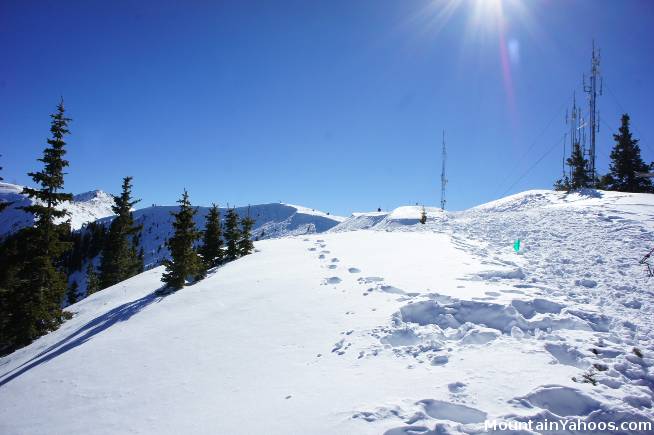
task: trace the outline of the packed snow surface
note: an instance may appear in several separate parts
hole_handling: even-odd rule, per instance
[[[647,422],[652,420],[654,344],[652,337],[654,296],[639,259],[652,248],[654,237],[654,195],[590,191],[570,195],[548,191],[529,191],[459,213],[427,208],[427,224],[418,223],[422,207],[406,207],[387,213],[357,213],[323,234],[298,235],[256,242],[253,254],[211,271],[206,279],[166,297],[157,296],[162,268],[155,268],[67,307],[75,316],[56,331],[0,360],[0,433],[16,434],[213,433],[246,434],[389,434],[484,433],[484,420],[523,421],[580,420],[586,422]],[[522,241],[519,253],[512,249],[516,238]]]

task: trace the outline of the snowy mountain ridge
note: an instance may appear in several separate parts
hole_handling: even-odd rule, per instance
[[[95,294],[67,308],[75,315],[56,331],[0,360],[0,432],[22,434],[103,433],[257,433],[456,434],[495,433],[484,427],[487,420],[514,422],[652,423],[654,419],[654,295],[639,259],[654,245],[654,195],[595,191],[568,194],[548,191],[529,191],[457,213],[427,207],[427,223],[417,223],[422,207],[404,207],[390,213],[358,213],[322,234],[298,235],[255,242],[256,253],[210,271],[206,279],[164,298],[156,295],[162,271],[160,266]],[[652,433],[627,427],[609,433]],[[525,429],[512,434],[535,434],[543,431]],[[576,430],[558,430],[549,433],[590,433]],[[513,250],[516,238],[522,241],[520,251]]]
[[[321,233],[330,229],[346,218],[303,207],[281,203],[269,203],[235,208],[236,213],[242,217],[249,216],[254,219],[252,234],[253,238],[261,240],[266,239],[305,234]],[[177,206],[153,206],[134,211],[133,215],[136,224],[143,226],[141,238],[141,246],[144,250],[146,267],[160,264],[163,259],[167,258],[168,252],[165,242],[173,233],[172,223],[174,219],[171,213],[177,210]],[[210,208],[198,206],[195,221],[197,228],[204,228],[205,218]],[[225,219],[227,209],[220,208],[221,219]],[[110,222],[111,218],[107,218],[98,222]]]
[[[306,207],[281,203],[269,203],[235,208],[237,214],[242,217],[249,215],[255,220],[252,235],[254,239],[266,239],[305,234],[322,233],[342,222],[345,218]],[[143,226],[139,245],[144,251],[145,268],[157,267],[169,254],[166,242],[172,233],[173,212],[177,210],[177,206],[153,206],[138,209],[133,212],[135,223]],[[113,212],[111,208],[114,203],[112,195],[100,190],[95,190],[75,195],[72,202],[61,204],[58,208],[65,208],[69,213],[67,218],[61,220],[70,219],[72,230],[83,230],[84,225],[95,221],[108,227],[113,218]],[[23,187],[7,183],[0,183],[0,200],[13,203],[0,214],[0,238],[33,224],[33,217],[19,208],[33,203],[22,192]],[[98,268],[100,256],[84,261],[80,270],[74,271],[69,277],[69,283],[77,282],[81,296],[86,293],[86,264],[91,260]],[[210,208],[198,206],[195,221],[197,228],[204,228],[205,218]],[[221,218],[225,217],[226,209],[221,207]]]
[[[245,217],[249,212],[255,220],[254,235],[260,238],[270,238],[291,235],[325,231],[343,221],[345,218],[306,207],[281,203],[271,203],[235,208],[238,214]],[[70,219],[72,230],[78,230],[88,223],[98,221],[102,223],[111,222],[113,215],[112,209],[113,201],[112,195],[100,190],[96,190],[74,195],[73,201],[62,204],[58,208],[65,208],[69,213],[68,217],[62,220]],[[151,235],[155,232],[153,237],[146,238],[144,249],[149,255],[149,261],[157,262],[164,257],[156,252],[170,233],[171,212],[176,210],[176,206],[153,206],[134,210],[135,221],[144,225],[144,230]],[[31,200],[22,194],[23,186],[0,182],[0,201],[13,203],[0,215],[0,238],[34,223],[32,216],[19,208],[31,204]],[[199,206],[196,221],[198,228],[204,227],[204,217],[210,208]],[[162,231],[155,231],[156,227],[161,227]],[[221,209],[224,218],[226,209]]]
[[[62,222],[70,219],[72,229],[77,230],[87,223],[109,216],[113,215],[111,208],[113,204],[113,196],[101,190],[95,190],[73,196],[73,200],[59,205],[58,209],[66,209],[70,215],[58,221]],[[25,212],[19,208],[32,204],[32,200],[22,193],[23,186],[0,182],[0,202],[8,202],[12,203],[0,215],[0,238],[26,227],[32,225],[34,221],[32,215]]]

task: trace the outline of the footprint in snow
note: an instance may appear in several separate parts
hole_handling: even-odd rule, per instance
[[[464,405],[451,403],[438,400],[429,399],[418,402],[424,406],[426,414],[435,419],[442,420],[449,420],[464,424],[481,423],[485,421],[487,417],[487,413],[475,408],[469,407]]]
[[[332,277],[325,278],[324,283],[325,284],[338,284],[343,281],[342,280],[341,278],[336,276],[332,276]]]
[[[388,285],[380,285],[379,284],[378,289],[382,291],[382,292],[394,294],[406,295],[406,292],[396,287]]]
[[[332,269],[332,270],[337,268],[337,265],[333,264],[331,264],[327,266],[328,269]]]
[[[601,403],[578,390],[563,386],[557,385],[545,385],[539,387],[531,393],[521,397],[516,397],[508,402],[524,406],[543,408],[555,414],[565,416],[585,416],[601,408]]]
[[[349,268],[348,267],[348,272],[351,273],[360,273],[361,271],[360,269],[353,267]]]
[[[597,282],[595,280],[589,279],[583,278],[585,279],[581,279],[575,280],[575,285],[580,286],[582,286],[588,288],[593,288],[597,286]]]
[[[459,393],[465,390],[466,384],[461,382],[455,382],[448,384],[448,390],[453,393]]]
[[[343,355],[347,349],[351,346],[351,343],[345,343],[345,339],[342,339],[336,343],[331,351],[332,353],[336,353],[338,355]]]
[[[338,262],[341,261],[337,258],[335,257],[330,260],[332,263]]]
[[[378,277],[372,276],[374,277],[363,277],[358,279],[358,282],[363,283],[372,283],[384,281],[382,277]]]
[[[518,290],[509,289],[507,290],[501,290],[499,291],[503,293],[520,294],[525,294],[525,292],[524,291]]]

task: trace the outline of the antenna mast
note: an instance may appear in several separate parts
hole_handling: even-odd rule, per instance
[[[575,146],[579,145],[581,149],[582,155],[585,153],[584,149],[584,145],[581,140],[581,135],[580,131],[582,127],[582,123],[581,119],[582,115],[580,107],[576,105],[576,95],[573,91],[572,107],[570,112],[566,114],[566,122],[569,126],[570,150],[570,157],[572,157],[575,151]],[[570,166],[568,175],[571,181],[572,178],[572,169]],[[564,156],[565,154],[565,142],[564,144]]]
[[[596,173],[596,134],[599,130],[599,112],[597,108],[597,97],[602,95],[602,79],[600,75],[600,50],[595,48],[595,44],[593,39],[591,66],[591,70],[588,84],[586,84],[585,75],[583,78],[583,90],[588,94],[589,106],[589,121],[590,143],[588,155],[589,156],[588,171],[591,178],[591,185],[595,187]]]
[[[442,149],[442,162],[441,185],[441,209],[444,210],[446,202],[446,197],[445,197],[447,181],[446,176],[446,155],[445,134],[445,130],[443,130]]]

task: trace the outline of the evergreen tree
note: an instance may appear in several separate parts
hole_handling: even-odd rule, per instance
[[[136,274],[139,274],[145,271],[144,254],[144,250],[142,246],[138,251],[137,258],[135,266]]]
[[[562,178],[557,180],[554,185],[554,190],[559,191],[570,191],[571,189],[570,184],[570,180],[566,174]]]
[[[79,286],[77,282],[77,281],[74,280],[72,284],[70,286],[67,291],[66,297],[67,299],[68,305],[72,305],[78,301],[78,290]]]
[[[569,183],[570,190],[574,190],[589,187],[592,180],[589,176],[587,168],[588,168],[588,163],[583,154],[580,144],[578,142],[573,145],[572,155],[567,159],[567,163],[571,170],[571,177]]]
[[[197,279],[202,276],[203,270],[201,259],[199,255],[194,248],[194,242],[200,238],[200,232],[196,230],[195,224],[193,219],[197,211],[190,203],[188,192],[184,190],[183,197],[177,202],[180,204],[178,212],[171,214],[176,218],[173,224],[174,230],[174,234],[167,242],[171,258],[164,261],[166,270],[162,277],[162,281],[170,288],[174,290],[181,289],[185,285],[187,278]]]
[[[225,256],[227,261],[232,261],[239,257],[239,250],[238,243],[240,239],[239,219],[237,214],[233,208],[228,208],[227,215],[225,221],[225,227],[224,234],[226,245],[226,251]]]
[[[138,232],[132,236],[132,240],[131,247],[130,256],[132,260],[131,263],[131,267],[130,276],[133,276],[143,272],[145,268],[144,265],[144,249],[140,246],[141,242],[141,236],[142,224],[136,228],[138,228]]]
[[[89,261],[87,266],[86,273],[86,284],[87,282],[86,295],[88,296],[96,292],[100,289],[100,284],[99,279],[92,261]]]
[[[250,217],[248,208],[248,215],[240,221],[241,225],[240,234],[240,238],[238,242],[238,250],[240,256],[244,256],[249,254],[253,251],[254,247],[251,238],[252,237],[251,232],[254,225],[254,220]]]
[[[425,224],[427,220],[427,215],[425,207],[423,205],[421,212],[420,222],[421,224]]]
[[[102,252],[102,258],[100,268],[100,288],[106,288],[133,276],[143,269],[143,264],[138,252],[139,235],[142,227],[134,225],[132,207],[141,200],[133,200],[131,192],[132,187],[131,183],[132,177],[124,177],[122,187],[122,192],[120,196],[115,196],[112,210],[116,216],[111,223]]]
[[[23,229],[6,237],[0,245],[0,292],[0,356],[7,354],[17,348],[20,336],[24,332],[19,328],[29,320],[23,309],[28,306],[31,294],[27,292],[21,291],[20,281],[18,276],[22,264],[27,261],[27,252],[23,249],[27,242],[28,229]]]
[[[223,252],[222,247],[223,243],[222,238],[222,231],[220,223],[220,212],[217,204],[213,204],[205,219],[205,229],[203,233],[203,243],[200,249],[200,253],[206,268],[210,268],[218,266],[223,261]]]
[[[0,212],[2,212],[5,208],[11,204],[11,203],[7,201],[2,201],[4,202],[0,202]],[[4,180],[2,176],[0,176],[0,181],[2,181]],[[0,171],[4,168],[0,167]]]
[[[22,209],[33,214],[35,219],[34,226],[25,230],[25,241],[20,247],[25,260],[18,271],[15,282],[19,287],[9,290],[21,294],[13,299],[14,303],[9,328],[13,329],[14,345],[20,347],[28,344],[39,336],[57,327],[63,320],[62,304],[66,290],[66,277],[62,270],[62,257],[68,245],[64,240],[71,233],[68,223],[56,225],[55,220],[66,216],[66,211],[55,207],[61,203],[72,199],[72,195],[60,191],[64,185],[64,168],[70,164],[63,156],[66,154],[64,136],[69,133],[68,126],[70,119],[66,117],[62,99],[57,108],[57,112],[51,116],[51,138],[47,140],[48,145],[39,161],[44,164],[43,170],[28,174],[39,188],[24,188],[23,193],[36,201]]]
[[[630,118],[628,114],[622,114],[621,125],[618,134],[614,134],[615,145],[610,155],[611,160],[609,173],[601,180],[608,190],[628,192],[653,192],[652,181],[648,178],[638,177],[636,173],[643,172],[648,172],[650,167],[642,161],[640,148],[638,144],[639,140],[633,138],[630,129]]]

